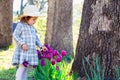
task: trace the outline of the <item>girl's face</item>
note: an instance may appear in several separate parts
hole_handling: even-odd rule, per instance
[[[34,25],[38,17],[31,17],[28,21],[27,23],[32,26],[33,25]]]

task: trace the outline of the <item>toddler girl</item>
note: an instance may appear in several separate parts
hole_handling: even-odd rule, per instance
[[[39,10],[39,9],[32,5],[28,5],[30,6],[25,7],[23,12],[23,16],[21,17],[20,21],[17,25],[15,30],[13,34],[13,37],[16,42],[16,48],[13,56],[12,63],[14,65],[18,65],[18,68],[16,72],[16,80],[27,80],[27,76],[28,68],[30,66],[35,66],[34,67],[38,65],[38,56],[36,50],[36,46],[38,46],[38,47],[43,49],[41,50],[47,50],[47,48],[41,44],[40,40],[39,40],[37,35],[36,32],[35,27],[34,29],[33,25],[36,21],[39,15],[40,15]],[[29,63],[27,64],[30,65],[27,67],[24,65],[22,64],[25,62]]]

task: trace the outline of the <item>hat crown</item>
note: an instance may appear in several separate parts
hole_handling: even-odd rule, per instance
[[[23,16],[40,16],[40,13],[38,8],[33,5],[28,5],[30,6],[26,6],[23,11]]]

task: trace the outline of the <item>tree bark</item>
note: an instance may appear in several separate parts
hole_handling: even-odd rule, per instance
[[[34,0],[28,0],[29,4],[30,5],[34,5]]]
[[[72,0],[48,0],[48,18],[47,27],[46,34],[45,43],[48,43],[49,44],[54,48],[60,51],[63,49],[67,51],[68,54],[72,54],[73,56],[73,42],[72,27]]]
[[[2,47],[10,45],[12,42],[12,20],[13,14],[12,16],[13,10],[13,0],[0,0],[0,47]]]
[[[80,28],[80,32],[78,41],[77,45],[75,58],[72,67],[72,71],[75,72],[79,73],[82,77],[84,74],[82,63],[82,59],[84,55],[85,56],[96,54],[99,54],[100,61],[101,65],[104,65],[104,63],[106,67],[105,70],[105,77],[114,78],[115,76],[115,66],[120,66],[120,0],[85,0],[84,3],[82,17]]]
[[[24,9],[23,4],[23,0],[21,0],[20,9],[20,13],[22,16],[23,12],[23,7]]]

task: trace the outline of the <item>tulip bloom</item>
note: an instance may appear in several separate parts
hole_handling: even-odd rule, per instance
[[[54,64],[55,66],[56,62],[61,62],[62,61],[62,57],[66,56],[66,51],[64,50],[61,51],[61,55],[57,50],[55,50],[52,48],[47,44],[45,44],[45,47],[49,50],[45,51],[41,51],[37,50],[37,52],[38,56],[41,61],[41,66],[45,66],[45,59],[49,59],[47,60],[50,61],[53,66]],[[56,66],[56,69],[59,70],[59,66]]]
[[[29,63],[28,65],[28,61],[24,61],[23,64],[25,67],[28,67]]]
[[[62,52],[62,56],[66,56],[66,51],[64,50],[62,50],[61,54]]]
[[[41,59],[41,66],[45,66],[45,62],[44,59]]]

